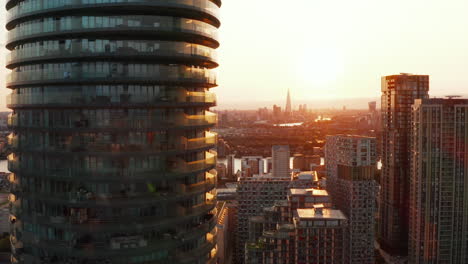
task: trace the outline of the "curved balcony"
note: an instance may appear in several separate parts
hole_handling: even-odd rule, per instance
[[[194,192],[199,192],[207,188],[209,189],[212,185],[216,186],[217,180],[215,171],[212,168],[209,172],[205,172],[205,180],[201,182],[193,184],[182,184],[180,183],[174,184],[174,189],[169,190],[167,189],[161,189],[149,186],[147,188],[155,188],[154,191],[155,195],[166,196],[170,193],[179,193],[183,191]],[[13,173],[10,173],[9,178],[12,192],[27,192],[31,190],[30,186],[26,186],[19,181],[17,176]],[[168,178],[161,178],[163,179],[155,178],[150,179],[142,178],[131,179],[129,178],[125,178],[123,179],[119,179],[118,184],[140,184],[142,183],[147,185],[149,180],[156,182],[166,180]],[[27,171],[20,176],[24,179],[33,177],[36,178],[40,178],[44,180],[51,179],[57,179],[58,175],[39,175],[43,170],[38,173],[28,173],[28,170],[24,170]],[[83,178],[63,177],[59,180],[72,184],[80,184]],[[15,160],[11,161],[17,164],[11,164],[15,171],[19,171],[20,169]],[[96,197],[104,199],[108,199],[109,195],[93,195]],[[89,176],[85,175],[84,179]],[[117,182],[110,182],[111,184]],[[60,171],[60,169],[54,171]],[[121,192],[119,195],[122,196]]]
[[[194,218],[204,216],[204,223],[193,225],[192,229],[205,230],[208,224],[211,230],[216,224],[216,219],[211,212],[216,207],[216,203],[208,203],[209,204],[195,206],[192,210],[190,214],[182,215],[164,216],[128,217],[89,217],[87,216],[81,217],[77,215],[73,216],[46,216],[32,212],[23,211],[18,205],[11,207],[11,214],[21,220],[27,222],[34,221],[42,225],[77,231],[89,231],[98,229],[104,233],[117,231],[134,230],[134,225],[139,223],[139,231],[144,232],[144,231],[161,230],[179,225],[181,227],[188,221],[193,221]]]
[[[85,155],[105,154],[115,156],[131,156],[156,154],[173,156],[176,153],[183,153],[187,152],[207,150],[215,147],[217,140],[217,134],[212,132],[205,132],[205,137],[189,139],[182,137],[173,138],[168,142],[153,142],[152,144],[145,142],[139,144],[125,143],[116,143],[110,140],[97,139],[93,142],[86,140],[75,139],[76,143],[50,142],[50,145],[39,144],[36,142],[28,142],[25,140],[19,140],[17,135],[8,138],[9,145],[15,153],[23,153],[21,152],[32,153],[37,152],[64,155],[71,155],[75,156],[80,154]],[[86,143],[77,143],[84,141]]]
[[[80,191],[72,192],[66,194],[56,193],[45,193],[37,192],[34,194],[18,191],[16,187],[12,192],[12,193],[20,197],[43,202],[49,204],[56,204],[61,205],[65,204],[71,207],[82,207],[91,208],[131,206],[146,205],[146,206],[168,202],[172,202],[184,200],[194,195],[205,193],[212,190],[216,187],[213,182],[205,182],[197,184],[197,187],[192,189],[188,188],[186,192],[163,192],[165,191],[142,194],[129,193],[121,194],[95,194],[91,192]],[[179,184],[183,189],[186,185]]]
[[[18,118],[17,114],[9,114],[7,120],[7,124],[10,128],[13,127],[18,126]]]
[[[83,117],[79,119],[68,122],[65,124],[56,124],[52,121],[47,122],[41,120],[40,124],[32,124],[26,121],[28,120],[19,120],[17,114],[9,114],[7,122],[8,126],[14,131],[22,128],[27,129],[47,130],[52,128],[55,132],[64,131],[94,131],[105,132],[109,131],[113,132],[120,131],[138,130],[151,132],[156,128],[162,128],[169,129],[178,128],[185,129],[188,127],[209,127],[215,125],[217,121],[217,114],[205,110],[205,114],[201,115],[188,115],[181,113],[177,113],[170,117],[164,118],[152,117],[154,118],[144,117],[110,117],[104,121]]]
[[[40,239],[37,235],[27,232],[23,233],[23,240],[25,245],[33,243],[43,245],[39,247],[46,249],[50,252],[54,252],[58,255],[64,255],[68,257],[91,257],[110,258],[119,257],[128,258],[134,255],[139,255],[151,252],[163,250],[170,252],[179,253],[176,249],[189,241],[196,239],[205,233],[210,232],[214,227],[213,222],[211,221],[192,229],[187,232],[180,232],[174,235],[167,233],[162,237],[156,239],[146,238],[141,235],[124,235],[116,233],[109,238],[105,239],[94,238],[71,240],[46,240]],[[205,250],[208,243],[212,249],[215,247],[215,240],[209,240],[198,250]],[[115,262],[114,260],[110,263],[127,263],[129,262]],[[171,253],[169,258],[173,258]]]
[[[18,137],[13,135],[14,134],[9,134],[7,137],[8,146],[11,148],[18,148],[19,144]]]
[[[140,180],[165,179],[174,179],[181,178],[194,173],[205,172],[215,168],[216,162],[216,155],[210,152],[206,152],[206,158],[198,161],[188,162],[178,159],[168,162],[166,168],[138,169],[136,168],[51,168],[34,168],[23,165],[15,155],[11,154],[8,157],[8,170],[16,174],[27,175],[33,175],[46,178],[65,178],[77,180],[104,180],[112,182],[117,182],[126,179]]]
[[[135,95],[128,93],[123,93],[111,95],[93,95],[82,92],[62,92],[48,93],[26,94],[9,94],[6,99],[7,107],[14,108],[32,108],[37,107],[42,108],[46,107],[73,108],[77,107],[84,108],[114,107],[133,106],[172,107],[170,108],[189,106],[206,105],[211,106],[216,105],[216,97],[214,93],[208,92],[189,92],[185,90],[181,90],[157,95]]]
[[[216,175],[209,172],[206,172],[205,180],[197,183],[191,184],[176,183],[170,188],[162,189],[148,183],[148,181],[142,181],[147,186],[148,191],[143,193],[141,192],[120,192],[116,194],[95,194],[79,187],[83,185],[81,184],[80,179],[63,179],[63,181],[70,183],[72,187],[69,187],[72,193],[63,194],[57,193],[62,199],[65,198],[69,200],[79,201],[96,200],[109,201],[109,199],[135,198],[146,197],[161,198],[170,200],[171,199],[170,195],[183,195],[186,193],[200,193],[212,191],[216,184]],[[17,176],[16,178],[13,172],[8,175],[8,180],[10,183],[11,189],[11,193],[18,193],[29,192],[32,190],[31,186],[24,184],[23,185]],[[47,196],[50,196],[51,194],[35,187],[34,190]],[[25,182],[28,177],[24,175],[20,178]],[[130,181],[124,183],[141,183],[137,181]]]
[[[165,0],[103,0],[97,3],[86,0],[64,0],[60,1],[40,0],[33,1],[31,0],[26,0],[18,3],[14,6],[11,6],[13,1],[8,2],[6,7],[12,7],[8,11],[6,27],[10,29],[15,25],[16,20],[34,19],[35,17],[57,15],[64,13],[80,12],[84,9],[106,8],[108,10],[112,9],[121,14],[121,9],[125,8],[127,15],[129,10],[134,10],[140,13],[147,13],[150,9],[154,15],[154,11],[164,10],[167,15],[169,10],[175,14],[180,13],[183,15],[188,15],[188,10],[204,13],[203,15],[198,16],[194,14],[190,16],[195,19],[201,19],[218,27],[220,23],[218,19],[219,15],[219,9],[220,3],[215,3],[210,0],[173,0],[169,2]],[[185,12],[176,11],[180,9]]]
[[[216,104],[216,98],[209,88],[217,86],[216,75],[212,69],[218,66],[215,50],[220,44],[217,39],[219,0],[7,0],[9,38],[6,45],[11,52],[7,65],[11,71],[6,82],[12,93],[8,98],[8,105],[13,111],[7,121],[13,133],[7,138],[12,154],[8,156],[11,190],[9,205],[11,211],[12,235],[18,242],[12,241],[14,258],[29,263],[67,263],[84,261],[90,264],[166,263],[208,262],[216,257],[216,176],[211,173],[216,165],[216,153],[209,151],[216,145],[217,135],[208,131],[217,121],[217,115],[207,110]]]
[[[90,43],[79,40],[69,40],[74,44],[67,45],[58,43],[58,41],[53,41],[56,45],[52,45],[47,46],[38,42],[26,44],[21,48],[12,50],[7,57],[6,67],[13,68],[26,63],[39,63],[59,61],[95,61],[103,59],[106,60],[134,60],[166,63],[168,64],[182,62],[187,62],[209,68],[213,68],[218,66],[216,53],[213,49],[200,45],[183,42],[157,41],[121,41],[118,48],[116,43],[111,44],[109,40],[98,40],[93,42],[99,42],[100,45],[90,47]]]
[[[217,224],[217,219],[213,213],[208,213],[204,212],[202,217],[203,221],[201,222],[192,220],[197,215],[187,216],[182,219],[173,219],[160,221],[155,224],[148,225],[144,223],[140,230],[143,231],[168,231],[162,236],[165,238],[172,238],[176,239],[187,236],[187,229],[195,232],[188,232],[189,234],[211,233]],[[75,231],[85,231],[80,228],[79,223],[85,223],[77,216],[73,217],[43,216],[36,215],[31,217],[28,215],[24,218],[29,222],[33,219],[37,219],[37,223],[46,226],[55,227]],[[14,216],[15,221],[12,225],[18,232],[24,232],[23,223]],[[115,227],[105,230],[105,233],[109,233],[117,231]],[[111,234],[110,237],[115,237],[115,234]],[[86,224],[91,224],[94,222],[86,222]],[[187,226],[191,226],[188,229]]]
[[[175,259],[176,263],[193,263],[191,262],[200,258],[209,254],[211,259],[211,254],[213,251],[213,249],[215,249],[214,254],[216,254],[216,239],[210,241],[207,240],[204,245],[203,245],[196,250],[195,251],[187,252],[179,250],[176,254],[177,257]]]
[[[140,16],[125,16],[113,17],[104,16],[100,17],[62,17],[63,22],[57,24],[53,19],[42,22],[39,20],[35,21],[31,21],[13,29],[8,32],[8,42],[5,47],[12,50],[14,46],[27,41],[29,42],[37,40],[50,40],[58,37],[63,38],[80,38],[84,35],[91,38],[106,38],[110,36],[120,36],[124,39],[131,39],[136,37],[142,39],[174,40],[179,41],[188,41],[204,45],[214,48],[219,47],[217,28],[206,23],[189,19],[179,18],[176,21],[170,17]],[[102,24],[91,23],[84,19],[99,18]],[[146,20],[142,23],[143,18],[152,19],[153,22]],[[110,21],[104,22],[105,19],[110,19]]]
[[[7,87],[13,87],[23,85],[69,84],[84,83],[96,83],[100,84],[113,83],[132,83],[190,85],[196,85],[202,87],[212,87],[216,86],[216,74],[210,70],[181,66],[147,65],[145,71],[137,71],[137,64],[134,69],[115,69],[113,65],[104,63],[102,68],[98,69],[92,65],[75,66],[65,67],[61,69],[54,69],[53,67],[58,64],[44,64],[52,69],[16,71],[10,73],[6,78]],[[103,66],[111,66],[105,68]]]

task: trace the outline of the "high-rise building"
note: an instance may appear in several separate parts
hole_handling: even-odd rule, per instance
[[[368,127],[374,130],[375,131],[380,131],[381,129],[381,121],[380,123],[381,116],[377,110],[377,103],[374,101],[368,103],[369,107],[369,111],[365,117],[366,125],[366,127]]]
[[[281,119],[283,115],[281,111],[281,107],[276,105],[273,105],[273,111],[272,109],[273,115],[273,119],[276,120],[276,121]]]
[[[216,166],[216,155],[209,151],[215,147],[216,135],[208,131],[216,122],[216,115],[208,111],[215,103],[215,96],[209,89],[217,85],[215,73],[211,69],[217,67],[215,50],[219,45],[216,34],[220,23],[217,15],[221,0],[171,1],[62,0],[6,1],[9,36],[6,46],[11,52],[6,66],[12,70],[5,83],[12,91],[7,104],[13,111],[9,118],[11,132],[10,141],[13,152],[9,158],[9,170],[13,172],[11,202],[11,231],[12,259],[14,263],[212,263],[216,261],[215,175],[209,172]]]
[[[409,254],[409,263],[422,264],[443,264],[468,263],[468,123],[468,99],[422,99],[415,102],[413,109],[413,128],[411,134],[411,170],[409,199],[410,203]]]
[[[287,96],[285,109],[285,113],[288,117],[292,112],[292,105],[291,101],[290,90],[288,89],[288,90]]]
[[[410,157],[409,153],[410,147],[409,136],[411,133],[411,107],[415,99],[427,98],[429,87],[429,76],[425,75],[402,74],[382,77],[382,95],[381,99],[382,123],[382,165],[381,188],[379,207],[378,241],[383,249],[392,253],[401,254],[406,254],[408,245],[408,218]]]
[[[259,108],[257,112],[257,120],[267,120],[269,117],[269,112],[267,107],[263,107],[265,108]]]
[[[289,146],[285,145],[276,145],[272,147],[272,176],[275,177],[290,177],[290,151]]]
[[[217,143],[217,150],[218,156],[219,158],[223,158],[227,156],[230,153],[231,149],[229,145],[224,139],[220,138]]]
[[[370,112],[375,112],[377,109],[377,103],[376,101],[372,101],[368,103],[369,111]]]
[[[217,259],[218,259],[217,263],[223,264],[228,263],[228,259],[232,256],[232,252],[231,235],[232,230],[230,230],[229,215],[228,217],[229,212],[229,208],[228,203],[230,202],[222,201],[223,202],[218,202],[217,207],[217,214],[218,212],[217,221],[217,227],[218,231],[217,240],[217,244],[218,254]]]
[[[251,177],[254,175],[259,175],[263,174],[264,166],[264,164],[263,157],[259,156],[245,156],[241,158],[241,168],[243,176],[244,177]]]
[[[356,136],[348,135],[326,136],[326,154],[325,161],[327,169],[327,188],[331,195],[333,204],[345,214],[348,219],[348,229],[347,231],[348,243],[345,250],[347,263],[362,263],[371,264],[375,263],[374,254],[374,233],[376,206],[376,197],[377,187],[374,177],[376,166],[376,139],[371,137]]]
[[[233,180],[235,181],[237,180],[235,176],[235,155],[233,154],[231,154],[226,156],[227,162],[227,175],[226,175],[229,180]]]

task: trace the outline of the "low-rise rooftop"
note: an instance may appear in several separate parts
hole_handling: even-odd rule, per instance
[[[323,219],[332,220],[345,220],[347,219],[343,213],[339,210],[322,208],[313,208],[309,209],[297,209],[297,215],[300,220],[308,220],[306,219],[319,220]]]
[[[309,180],[315,182],[319,181],[318,180],[318,176],[316,171],[305,171],[297,173],[294,176],[294,178],[296,178],[300,180]]]
[[[305,188],[292,188],[290,189],[291,195],[302,195],[321,196],[327,196],[329,195],[327,191],[326,190],[311,188],[303,189]]]

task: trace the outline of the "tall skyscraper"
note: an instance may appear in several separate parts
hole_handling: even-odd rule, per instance
[[[290,90],[288,89],[287,97],[286,101],[285,112],[286,115],[290,115],[292,112],[292,106],[290,94]]]
[[[468,263],[468,122],[468,99],[425,99],[416,100],[413,111],[413,129],[411,135],[411,158],[410,196],[409,263],[419,264],[443,264]]]
[[[230,154],[226,156],[227,162],[227,178],[234,181],[238,180],[235,177],[235,156],[234,154]]]
[[[210,151],[215,145],[216,135],[208,131],[216,123],[216,115],[208,111],[215,103],[215,96],[209,90],[217,85],[215,73],[211,69],[216,67],[215,50],[219,45],[217,38],[219,0],[126,1],[106,0],[66,0],[60,1],[40,0],[6,1],[9,36],[6,47],[11,51],[7,66],[11,71],[6,84],[12,91],[7,104],[13,111],[9,118],[10,140],[13,152],[9,158],[9,168],[12,172],[11,221],[12,259],[14,263],[212,263],[216,261],[216,224],[214,195],[215,175],[210,172],[216,165],[216,155]]]
[[[369,112],[375,112],[377,109],[377,102],[373,101],[369,102],[368,103]]]
[[[272,147],[272,176],[275,177],[289,177],[290,175],[290,150],[288,145],[276,145]]]
[[[327,169],[327,186],[332,198],[333,204],[345,214],[348,219],[348,228],[347,233],[348,239],[348,243],[345,248],[347,263],[363,263],[371,264],[375,263],[374,252],[374,234],[376,206],[376,197],[377,187],[374,177],[376,166],[376,139],[369,137],[346,135],[326,136],[326,154],[325,161]]]
[[[281,111],[281,107],[276,105],[273,105],[273,111],[272,109],[273,115],[273,119],[274,121],[278,121],[282,119],[283,113]]]
[[[381,190],[379,206],[379,223],[378,236],[381,247],[390,252],[400,254],[406,254],[408,245],[408,217],[410,157],[409,153],[410,147],[409,136],[411,133],[411,107],[415,99],[427,98],[429,87],[429,76],[425,75],[402,74],[382,77],[382,96],[381,100],[382,120],[382,146],[381,150],[382,162]]]

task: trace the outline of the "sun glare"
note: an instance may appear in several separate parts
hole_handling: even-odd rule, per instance
[[[308,50],[302,54],[298,60],[297,67],[298,65],[298,78],[307,84],[315,86],[317,88],[324,88],[332,86],[344,69],[344,63],[342,54],[338,50],[330,48],[316,48],[314,49]]]

